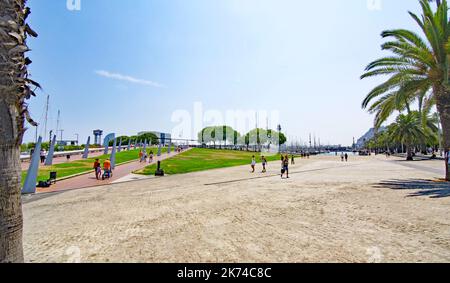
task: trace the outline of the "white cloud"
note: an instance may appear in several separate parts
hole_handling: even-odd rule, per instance
[[[100,76],[112,79],[129,82],[130,83],[145,85],[160,88],[164,88],[165,86],[159,83],[147,80],[139,79],[126,75],[119,74],[117,73],[113,73],[103,70],[98,70],[94,72]]]

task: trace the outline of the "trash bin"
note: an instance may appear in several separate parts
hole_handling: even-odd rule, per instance
[[[52,183],[56,184],[57,174],[57,172],[50,172],[50,175],[49,182]]]

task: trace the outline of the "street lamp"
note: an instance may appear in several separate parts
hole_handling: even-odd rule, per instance
[[[278,133],[279,142],[278,140],[279,148],[279,153],[281,153],[281,146],[280,137],[282,128],[280,124],[277,126],[277,128],[279,135]]]

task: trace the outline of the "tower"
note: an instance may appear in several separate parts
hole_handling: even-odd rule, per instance
[[[101,145],[103,132],[102,130],[95,130],[93,131],[94,137],[94,144],[99,145]]]

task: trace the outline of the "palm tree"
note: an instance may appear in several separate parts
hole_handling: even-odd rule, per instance
[[[34,126],[37,124],[30,117],[27,108],[26,100],[35,94],[29,85],[40,86],[28,78],[27,66],[32,62],[24,56],[28,49],[26,42],[27,36],[38,36],[25,22],[31,10],[26,6],[26,0],[0,0],[0,119],[1,123],[0,132],[0,170],[1,174],[0,183],[0,262],[23,262],[22,232],[23,224],[21,200],[20,175],[21,171],[20,162],[20,148],[25,130],[25,118]]]
[[[438,8],[441,4],[441,0],[429,0],[429,2],[437,1],[436,2]]]
[[[407,154],[407,160],[413,160],[413,152],[414,144],[426,138],[426,136],[423,130],[421,120],[418,112],[412,112],[408,114],[400,114],[396,120],[396,122],[389,126],[388,131],[390,137],[393,141],[404,144],[406,146]]]
[[[437,1],[438,7],[435,13],[427,0],[419,0],[422,8],[422,17],[409,13],[422,30],[425,40],[412,31],[400,29],[384,31],[381,37],[393,40],[382,44],[382,49],[393,52],[394,56],[382,58],[373,62],[367,66],[366,72],[361,78],[383,75],[390,75],[389,79],[370,92],[362,104],[365,109],[373,99],[383,95],[388,95],[392,92],[403,92],[401,96],[409,98],[416,96],[417,98],[424,97],[429,90],[436,104],[443,130],[443,145],[447,153],[450,148],[450,96],[449,73],[449,57],[450,45],[449,41],[450,31],[450,24],[448,20],[448,8],[446,0]],[[384,109],[383,117],[396,110]],[[450,181],[450,173],[447,169],[446,179]]]
[[[428,88],[426,87],[418,90],[410,91],[407,87],[403,86],[398,90],[390,92],[379,98],[376,101],[372,102],[373,98],[369,96],[364,100],[363,104],[363,108],[367,108],[370,114],[375,114],[375,118],[374,123],[376,129],[380,128],[382,125],[395,111],[402,112],[406,110],[409,114],[411,111],[411,104],[417,99],[419,107],[419,112],[421,113]]]
[[[423,141],[423,145],[435,145],[440,143],[439,136],[439,126],[440,122],[438,113],[432,112],[432,108],[436,105],[433,97],[427,98],[429,99],[424,99],[423,106],[419,112],[419,116],[421,120],[423,130],[427,138]]]

